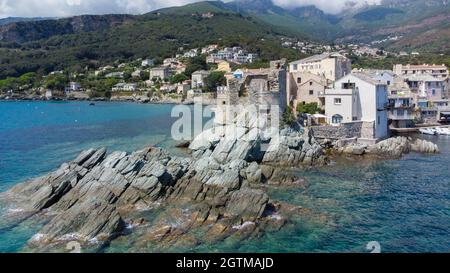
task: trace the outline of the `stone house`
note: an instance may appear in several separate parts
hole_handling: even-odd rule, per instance
[[[203,88],[206,84],[206,80],[210,73],[209,71],[201,70],[200,70],[193,73],[192,76],[191,88],[194,89],[199,89]]]
[[[323,53],[323,54],[311,56],[311,57],[296,61],[289,64],[289,72],[309,72],[326,78],[331,81],[335,81],[351,73],[351,61],[347,58],[339,53]]]
[[[152,68],[150,71],[150,80],[157,79],[163,80],[168,79],[171,77],[171,70],[167,67],[159,67],[155,68]]]
[[[325,105],[325,99],[324,94],[325,90],[328,86],[329,82],[326,78],[309,72],[287,72],[287,92],[288,102],[291,107],[296,111],[298,104],[303,103],[303,104],[316,103],[322,109]]]

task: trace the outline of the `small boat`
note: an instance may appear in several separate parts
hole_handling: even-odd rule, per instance
[[[439,135],[450,135],[450,129],[446,128],[436,128],[436,133]]]
[[[423,134],[430,135],[436,135],[437,131],[435,129],[427,128],[421,128],[423,129],[419,129],[419,132]]]
[[[97,104],[93,103],[88,104],[91,106],[95,106]]]

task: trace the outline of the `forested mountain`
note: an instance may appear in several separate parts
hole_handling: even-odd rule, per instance
[[[227,10],[218,9],[215,3],[206,2],[189,5],[185,7],[186,11],[173,16],[173,10],[163,10],[138,16],[124,15],[90,16],[81,16],[64,19],[15,23],[1,27],[0,35],[0,78],[21,75],[28,72],[40,72],[44,74],[53,71],[68,68],[79,70],[87,66],[97,67],[101,65],[119,61],[148,57],[157,58],[170,57],[177,53],[180,47],[194,48],[206,45],[210,43],[220,43],[224,45],[243,45],[261,54],[264,59],[278,58],[286,50],[282,49],[278,37],[282,35],[290,35],[287,31],[254,18]],[[193,14],[193,10],[214,11],[214,16],[210,18],[202,16],[202,12]]]
[[[153,11],[143,15],[90,15],[50,20],[2,20],[8,24],[0,25],[0,78],[20,75],[29,71],[46,73],[57,69],[70,68],[93,67],[116,61],[145,57],[162,57],[175,55],[179,47],[192,48],[212,43],[233,44],[241,44],[252,47],[266,59],[282,57],[292,53],[282,49],[279,42],[279,36],[293,36],[305,39],[312,39],[332,43],[377,42],[377,46],[397,50],[420,50],[425,52],[450,54],[450,7],[449,0],[384,0],[381,5],[355,5],[350,2],[340,14],[330,15],[313,6],[302,7],[287,9],[274,5],[271,0],[237,0],[233,2],[208,1]],[[209,12],[213,13],[212,17],[202,16]]]

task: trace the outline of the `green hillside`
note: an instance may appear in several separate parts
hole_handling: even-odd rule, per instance
[[[189,48],[194,48],[213,43],[217,43],[225,45],[242,45],[251,47],[259,53],[264,58],[288,57],[293,53],[282,48],[277,37],[286,34],[277,28],[250,17],[230,12],[215,13],[213,18],[204,18],[198,15],[187,14],[174,16],[168,9],[158,13],[152,13],[141,16],[136,16],[121,24],[97,31],[85,31],[69,34],[55,34],[43,39],[21,43],[4,42],[0,44],[0,79],[10,76],[18,76],[28,72],[38,72],[43,74],[53,71],[68,68],[78,71],[87,66],[96,67],[114,62],[147,57],[172,57],[180,47]],[[33,24],[49,24],[44,20],[43,22],[33,22]],[[205,3],[201,3],[200,6],[207,7]],[[33,34],[39,36],[39,32]]]
[[[200,2],[186,5],[178,7],[173,7],[162,9],[152,12],[153,13],[158,13],[176,15],[190,15],[198,13],[200,14],[209,12],[216,13],[234,13],[233,11],[228,9],[225,4],[219,1],[203,1],[205,2]]]

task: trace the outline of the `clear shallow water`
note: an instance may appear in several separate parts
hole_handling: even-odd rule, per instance
[[[324,168],[298,172],[307,179],[309,186],[305,189],[269,189],[271,198],[291,203],[311,210],[311,214],[293,219],[281,232],[269,232],[260,238],[242,241],[231,239],[212,245],[206,245],[185,249],[171,249],[167,251],[214,252],[366,252],[366,244],[371,241],[378,241],[385,252],[450,252],[450,137],[427,137],[439,145],[442,153],[438,155],[425,155],[411,154],[400,160],[369,162],[345,162]],[[170,118],[172,105],[142,105],[127,103],[98,103],[94,108],[83,102],[59,103],[35,102],[0,102],[0,192],[27,178],[39,176],[53,170],[63,162],[73,159],[79,152],[87,148],[108,146],[110,151],[117,150],[133,151],[151,145],[165,147],[176,153],[181,152],[173,148],[174,142],[170,137],[170,129],[174,119]],[[0,219],[0,252],[20,251],[26,242],[39,228],[32,223],[26,222],[19,226],[2,229]],[[127,252],[130,246],[114,242],[108,252]]]
[[[152,145],[173,149],[174,141],[170,138],[171,126],[174,121],[171,117],[172,105],[143,105],[128,103],[111,103],[97,102],[95,107],[89,106],[89,102],[64,102],[60,103],[38,102],[0,102],[0,191],[19,181],[49,172],[57,167],[62,163],[72,159],[83,150],[95,147],[108,147],[109,151],[121,150],[130,152]]]

